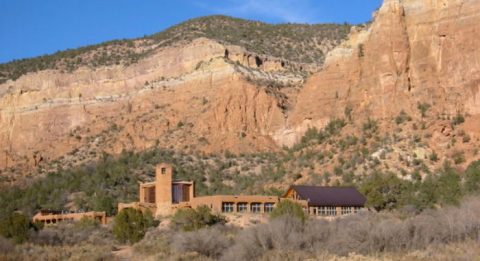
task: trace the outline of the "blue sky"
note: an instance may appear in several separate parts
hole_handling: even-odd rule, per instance
[[[154,33],[191,18],[215,14],[220,14],[272,23],[316,23],[333,22],[340,23],[347,22],[356,24],[370,20],[372,12],[381,5],[382,0],[0,0],[0,64],[11,60],[53,53],[60,50],[93,44],[115,39],[132,38]]]

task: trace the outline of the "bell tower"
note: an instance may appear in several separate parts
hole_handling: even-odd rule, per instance
[[[157,207],[157,214],[164,214],[169,212],[171,208],[172,204],[172,190],[173,172],[173,168],[170,164],[162,163],[156,166],[155,196],[155,200]]]

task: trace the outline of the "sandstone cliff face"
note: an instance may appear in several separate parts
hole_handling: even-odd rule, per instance
[[[96,154],[102,151],[118,153],[124,150],[141,150],[154,146],[174,147],[178,149],[186,149],[218,152],[223,150],[242,151],[255,151],[276,148],[266,133],[283,123],[283,113],[277,105],[278,100],[261,88],[246,80],[238,68],[245,70],[280,71],[284,69],[280,61],[271,60],[252,63],[251,55],[241,48],[232,46],[224,46],[208,39],[198,39],[189,44],[165,48],[138,64],[125,68],[121,66],[103,68],[93,71],[85,67],[69,74],[56,71],[46,71],[25,76],[14,82],[9,82],[0,88],[3,92],[0,101],[0,143],[3,147],[0,168],[20,163],[33,167],[40,161],[52,160],[80,150],[87,154]],[[291,76],[288,80],[302,82],[302,77]],[[225,58],[226,48],[230,48],[230,59]]]
[[[117,154],[123,150],[142,150],[154,146],[172,147],[180,150],[214,152],[229,150],[235,152],[247,152],[278,149],[281,145],[294,145],[309,127],[323,127],[333,118],[344,117],[345,111],[350,109],[353,118],[360,119],[369,117],[382,120],[394,117],[402,110],[416,117],[420,117],[417,107],[418,102],[431,104],[429,115],[432,119],[443,115],[468,114],[466,129],[474,135],[479,134],[480,94],[480,42],[477,38],[480,33],[480,2],[468,0],[386,0],[370,26],[353,29],[349,39],[329,53],[323,68],[256,55],[236,46],[228,46],[203,38],[160,49],[152,55],[129,67],[113,66],[96,69],[81,68],[71,73],[62,73],[51,70],[27,75],[0,85],[0,168],[10,167],[20,163],[31,168],[39,162],[71,157],[81,162],[104,151]],[[433,124],[440,136],[446,128]],[[315,73],[303,82],[306,71]],[[286,87],[272,87],[272,82]]]
[[[349,40],[330,53],[326,61],[324,69],[310,77],[298,97],[298,104],[290,116],[290,130],[296,129],[304,130],[306,125],[321,127],[333,117],[343,117],[346,108],[352,109],[353,117],[362,118],[368,117],[383,119],[394,117],[402,110],[418,117],[417,103],[427,103],[432,105],[431,115],[454,115],[459,112],[471,115],[473,119],[479,114],[480,58],[480,42],[476,40],[480,27],[480,2],[465,0],[426,1],[410,0],[386,0],[375,16],[373,24],[365,30],[353,31]],[[293,138],[287,137],[287,141]]]

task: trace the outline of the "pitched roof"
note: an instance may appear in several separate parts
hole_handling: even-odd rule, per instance
[[[354,206],[363,207],[367,199],[356,189],[352,187],[331,187],[309,186],[298,186],[296,185],[291,187],[291,189],[295,190],[301,199],[308,201],[309,206]]]

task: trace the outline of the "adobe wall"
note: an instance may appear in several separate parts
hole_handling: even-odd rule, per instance
[[[214,196],[210,196],[196,197],[190,202],[191,207],[194,208],[204,205],[212,209],[213,212],[218,213],[222,213],[222,202],[227,202],[234,203],[234,209],[233,213],[236,213],[237,207],[236,209],[237,203],[247,203],[249,208],[251,203],[258,203],[262,204],[261,212],[263,212],[263,204],[268,203],[273,203],[275,204],[279,202],[279,197],[275,196],[265,196],[245,195],[241,195],[237,196],[233,195],[216,195]]]

